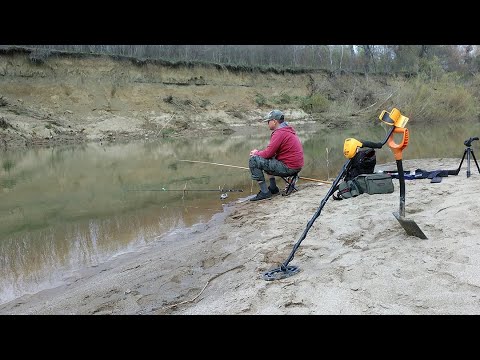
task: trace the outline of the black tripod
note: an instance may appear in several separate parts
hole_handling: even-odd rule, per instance
[[[474,154],[473,149],[471,149],[471,143],[475,140],[479,140],[479,137],[472,137],[467,140],[463,142],[466,147],[462,159],[456,173],[457,176],[459,172],[465,156],[467,156],[467,170],[466,175],[467,173],[467,178],[471,176],[470,167],[470,157],[473,157],[474,160],[476,165],[479,172],[480,174],[480,168],[478,164]]]

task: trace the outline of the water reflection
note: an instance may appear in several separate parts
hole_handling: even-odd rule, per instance
[[[72,270],[86,266],[95,266],[121,253],[131,251],[156,239],[166,232],[209,220],[213,214],[222,211],[223,204],[257,192],[257,185],[251,182],[249,170],[177,161],[181,159],[199,160],[247,167],[250,149],[265,147],[269,138],[268,129],[260,126],[249,134],[190,139],[163,139],[158,141],[108,145],[92,144],[76,147],[38,149],[0,153],[0,303],[29,292],[34,292],[63,282]],[[303,142],[305,151],[305,166],[300,175],[318,179],[335,178],[345,161],[343,154],[344,138],[353,137],[361,140],[382,141],[388,130],[386,125],[366,126],[358,124],[349,128],[317,132],[315,126],[294,124]],[[462,157],[464,149],[463,141],[472,136],[480,136],[480,123],[464,124],[447,123],[440,126],[417,125],[413,122],[409,124],[410,140],[403,159],[449,157]],[[389,147],[377,151],[377,163],[393,162],[394,158]],[[229,193],[226,200],[220,199],[220,192],[194,191],[219,188],[244,189],[243,193]],[[478,142],[473,142],[473,149],[478,148]],[[150,189],[158,191],[130,191]],[[163,191],[161,189],[190,191]]]

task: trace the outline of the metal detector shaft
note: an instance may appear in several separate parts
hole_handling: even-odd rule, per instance
[[[285,268],[293,259],[296,251],[302,242],[305,238],[309,230],[315,221],[319,216],[323,208],[328,200],[333,194],[338,184],[344,176],[350,164],[351,160],[350,158],[343,166],[342,169],[333,182],[331,187],[323,199],[322,198],[321,204],[308,223],[305,229],[297,242],[294,246],[288,258],[282,263],[281,268]]]
[[[383,147],[388,140],[391,135],[394,131],[395,127],[393,125],[390,130],[382,142],[377,142],[377,143],[369,141],[361,141],[362,143],[362,147],[377,148],[379,149]]]

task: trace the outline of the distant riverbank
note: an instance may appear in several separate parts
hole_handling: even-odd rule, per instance
[[[53,52],[40,62],[27,51],[0,49],[0,149],[7,150],[21,147],[52,146],[90,142],[125,142],[134,139],[205,136],[216,134],[230,135],[245,128],[262,126],[261,117],[274,108],[281,109],[290,121],[314,123],[318,129],[347,128],[358,125],[369,126],[374,124],[382,110],[397,107],[404,114],[419,123],[447,124],[451,121],[461,122],[479,118],[476,77],[462,82],[450,79],[447,75],[433,79],[396,75],[337,73],[315,70],[294,73],[277,71],[244,71],[240,68],[221,68],[209,64],[184,66],[105,56],[57,54]]]

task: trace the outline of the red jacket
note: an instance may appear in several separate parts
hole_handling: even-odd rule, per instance
[[[255,154],[264,158],[269,159],[273,157],[282,162],[288,167],[292,169],[301,169],[304,165],[304,158],[302,145],[293,127],[288,126],[276,129],[272,132],[270,142],[264,150],[259,151]]]

